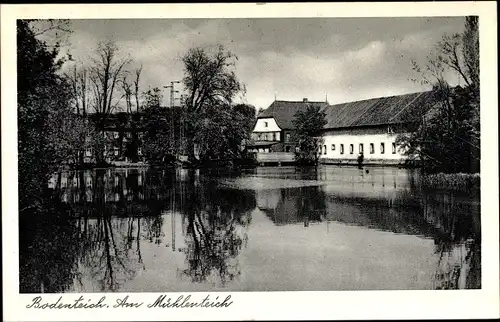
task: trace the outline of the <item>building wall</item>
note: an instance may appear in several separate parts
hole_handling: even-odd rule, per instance
[[[252,135],[252,139],[256,141],[275,141],[273,142],[281,141],[281,132],[253,132]]]
[[[396,133],[388,133],[387,128],[376,129],[372,128],[360,129],[359,128],[352,131],[346,130],[332,130],[324,133],[324,143],[321,150],[320,160],[327,161],[334,161],[338,160],[355,161],[360,154],[360,144],[363,144],[363,148],[364,162],[367,163],[371,161],[378,163],[377,161],[384,161],[397,162],[405,160],[403,153],[396,145],[393,150],[397,135]],[[354,149],[351,155],[350,145],[352,144]],[[370,144],[373,144],[373,154],[370,148]],[[385,144],[383,154],[381,144]],[[343,155],[341,152],[341,144],[343,144]],[[324,147],[326,144],[326,153],[325,155]],[[332,149],[332,145],[335,145],[335,150]]]
[[[254,128],[253,132],[281,132],[281,129],[277,124],[274,118],[261,118],[263,119],[258,119]]]
[[[295,149],[297,145],[295,141],[293,140],[294,132],[293,130],[283,130],[282,134],[283,140],[283,150],[280,152],[295,152]]]
[[[106,162],[121,161],[131,162],[131,160],[126,157],[126,152],[127,146],[133,139],[133,135],[130,130],[122,129],[106,129],[105,132],[106,142],[104,146],[104,158]],[[144,133],[137,131],[136,135],[138,140],[137,152],[137,161],[144,161],[142,146]],[[89,147],[84,150],[84,162],[91,163],[96,161],[95,151]]]
[[[403,130],[401,126],[397,125],[392,126],[382,125],[381,126],[346,128],[325,131],[323,135],[324,142],[321,148],[320,161],[326,163],[356,163],[357,159],[360,154],[360,144],[363,144],[363,149],[364,163],[383,164],[398,164],[402,162],[406,159],[403,152],[395,144],[397,133]],[[280,129],[273,118],[258,119],[252,135],[254,140],[263,141],[272,141],[271,135],[274,131],[278,131],[279,135],[275,134],[280,143],[272,146],[273,147],[259,152],[295,152],[297,145],[293,140],[294,130]],[[351,143],[353,146],[353,153],[351,154],[350,147]],[[343,153],[341,153],[341,145],[343,144]],[[373,144],[373,154],[371,150],[371,144]],[[382,143],[384,146],[384,150],[382,154]],[[335,149],[332,149],[332,145],[335,145]]]

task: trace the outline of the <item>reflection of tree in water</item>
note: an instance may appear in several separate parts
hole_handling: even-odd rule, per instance
[[[474,289],[481,288],[481,237],[480,208],[478,194],[464,195],[460,193],[451,191],[424,191],[418,185],[410,186],[410,191],[400,191],[390,205],[403,207],[397,213],[405,215],[404,224],[413,225],[414,233],[433,237],[435,248],[435,252],[438,256],[436,271],[434,275],[434,289]],[[415,215],[410,215],[406,209],[410,205],[415,208]]]
[[[259,204],[259,208],[277,225],[282,225],[294,223],[303,222],[305,227],[309,226],[309,222],[319,222],[323,220],[326,214],[326,197],[324,191],[318,186],[305,186],[303,187],[274,190],[259,192],[259,199],[264,204]],[[272,201],[273,197],[278,200]]]
[[[222,284],[232,280],[241,273],[236,258],[247,241],[247,235],[238,228],[248,226],[251,220],[250,213],[255,207],[255,199],[253,192],[229,189],[218,189],[215,184],[209,182],[196,188],[191,180],[185,196],[184,209],[186,230],[185,235],[187,247],[185,251],[188,266],[182,273],[190,277],[195,282],[204,282],[214,273],[218,275]]]
[[[20,223],[20,292],[63,292],[74,288],[89,291],[87,283],[98,281],[98,291],[117,291],[123,282],[133,278],[138,269],[144,269],[139,241],[145,238],[156,241],[161,235],[162,217],[141,217],[131,212],[130,203],[124,202],[124,192],[128,191],[128,200],[139,200],[140,189],[134,171],[131,178],[120,173],[114,173],[103,170],[87,173],[87,179],[79,173],[77,188],[72,190],[73,174],[69,174],[69,181],[63,185],[57,184],[55,193],[67,202],[60,203],[56,200],[52,203],[54,207],[32,216],[37,222]]]
[[[440,243],[436,244],[436,251],[439,255],[439,260],[435,275],[435,289],[477,289],[481,287],[480,247],[476,241],[471,239],[466,241],[454,244],[446,243]]]
[[[315,222],[320,221],[325,217],[326,212],[326,208],[325,195],[323,191],[320,187],[316,186],[310,187],[303,187],[299,188],[299,197],[297,201],[297,210],[299,217],[303,219],[305,227],[309,226],[309,222],[311,221]]]
[[[478,201],[475,197],[461,196],[451,192],[421,191],[415,178],[410,180],[409,189],[400,190],[393,194],[368,197],[340,192],[326,195],[322,187],[306,187],[271,190],[258,194],[259,208],[277,225],[296,223],[304,219],[305,226],[310,222],[321,221],[325,215],[326,219],[351,225],[353,224],[396,233],[429,237],[434,239],[438,261],[434,280],[436,289],[481,288],[480,212]]]
[[[434,289],[481,289],[481,245],[480,200],[480,190],[469,191],[466,196],[461,192],[449,191],[439,191],[421,188],[419,184],[419,177],[411,175],[410,180],[410,193],[420,199],[420,210],[425,221],[437,228],[441,233],[434,236],[435,252],[438,256],[438,261],[434,278]]]
[[[46,292],[51,293],[64,291],[70,287],[77,272],[77,268],[74,264],[78,260],[77,255],[79,246],[75,241],[75,237],[78,233],[77,228],[73,221],[64,216],[61,216],[62,209],[55,209],[50,209],[34,214],[29,221],[24,221],[20,215],[19,228],[19,244],[20,256],[19,260],[20,290],[21,293],[42,293]]]
[[[145,269],[140,249],[140,241],[145,234],[149,240],[158,239],[161,231],[162,220],[158,217],[138,217],[127,211],[127,204],[124,200],[123,191],[127,189],[129,200],[138,200],[138,190],[137,177],[133,171],[131,178],[118,175],[107,176],[103,173],[97,172],[94,193],[94,202],[95,212],[90,220],[87,216],[79,220],[83,222],[80,239],[82,264],[89,270],[90,277],[94,280],[99,282],[100,291],[117,291],[122,283],[133,278],[138,269]],[[123,214],[123,218],[112,218],[110,210],[106,205],[104,196],[118,202],[118,207],[126,207],[114,213]],[[112,198],[113,193],[121,194],[118,200]]]
[[[457,201],[452,193],[435,194],[423,196],[424,217],[430,222],[446,233],[434,238],[435,244],[435,251],[438,256],[438,263],[435,275],[435,289],[470,289],[481,288],[481,245],[480,206],[471,202]]]
[[[122,171],[97,170],[75,176],[76,187],[64,184],[55,188],[63,203],[53,202],[58,208],[47,212],[47,216],[32,216],[44,219],[37,223],[30,222],[20,226],[20,284],[21,292],[116,291],[127,281],[134,278],[137,272],[145,269],[140,246],[141,239],[160,245],[164,236],[162,210],[169,210],[167,201],[173,198],[178,201],[174,211],[184,212],[184,226],[188,246],[185,250],[188,266],[184,273],[190,276],[196,281],[202,281],[212,272],[217,271],[224,282],[240,273],[234,260],[246,241],[246,235],[239,230],[250,223],[250,212],[255,206],[255,198],[252,193],[230,190],[216,190],[214,184],[201,184],[190,181],[186,186],[170,171],[151,172],[144,178],[131,171],[126,174]]]

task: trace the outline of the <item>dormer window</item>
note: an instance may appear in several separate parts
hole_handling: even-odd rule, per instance
[[[268,122],[264,122],[264,127],[268,127]]]

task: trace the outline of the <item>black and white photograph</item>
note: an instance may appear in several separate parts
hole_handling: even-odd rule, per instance
[[[70,18],[15,18],[15,27],[15,105],[7,107],[16,115],[17,183],[7,185],[18,192],[16,215],[18,237],[7,242],[17,244],[18,288],[12,292],[30,296],[25,308],[41,306],[44,294],[86,295],[91,293],[128,294],[121,306],[133,308],[132,298],[144,293],[208,294],[215,305],[229,306],[231,297],[221,294],[310,291],[426,291],[481,290],[485,287],[484,242],[485,217],[483,179],[498,183],[498,178],[486,177],[483,149],[494,147],[485,143],[483,73],[480,28],[483,19],[478,14],[450,15],[435,16],[264,17]],[[177,298],[160,297],[149,306],[167,306]],[[498,211],[486,213],[495,217],[498,226]],[[498,110],[497,101],[487,109]]]

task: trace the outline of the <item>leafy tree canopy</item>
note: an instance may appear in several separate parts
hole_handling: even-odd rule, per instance
[[[296,160],[299,164],[308,165],[317,165],[319,160],[318,151],[318,147],[322,144],[323,140],[321,136],[321,132],[326,123],[326,115],[319,105],[309,104],[305,110],[300,110],[296,113],[292,122],[295,129],[295,140],[298,144],[299,149],[296,153]]]

